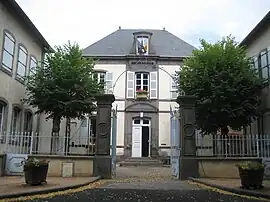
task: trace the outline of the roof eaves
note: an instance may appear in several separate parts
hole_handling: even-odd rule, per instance
[[[241,46],[246,45],[248,45],[256,36],[260,30],[264,29],[268,24],[270,21],[270,10],[263,18],[253,29],[240,43],[239,45]]]
[[[15,11],[22,19],[25,24],[34,34],[37,38],[42,44],[42,45],[50,51],[52,51],[53,50],[51,46],[49,44],[36,27],[26,14],[15,0],[2,0],[1,2],[6,5],[11,7],[11,8],[15,10]]]

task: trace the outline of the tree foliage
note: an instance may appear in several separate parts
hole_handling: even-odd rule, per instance
[[[216,133],[220,129],[222,134],[229,132],[228,131],[228,125],[233,129],[238,130],[254,121],[259,114],[258,107],[260,103],[259,96],[260,90],[262,86],[262,81],[252,67],[251,58],[246,56],[246,50],[242,47],[240,47],[233,37],[229,36],[213,44],[208,43],[204,40],[201,40],[201,48],[193,52],[193,56],[185,60],[184,64],[179,72],[178,81],[179,90],[184,90],[186,94],[195,95],[198,99],[196,106],[196,121],[198,126],[204,134]]]
[[[70,42],[63,46],[56,46],[54,52],[48,54],[44,60],[43,65],[39,65],[36,70],[36,73],[28,77],[26,86],[28,94],[25,100],[28,104],[38,109],[36,113],[45,113],[48,118],[53,118],[53,128],[52,132],[59,132],[61,118],[81,118],[86,113],[91,113],[96,109],[95,100],[95,96],[102,93],[103,86],[97,82],[97,80],[93,78],[94,70],[94,61],[88,58],[82,57],[82,52],[77,44],[70,44]]]

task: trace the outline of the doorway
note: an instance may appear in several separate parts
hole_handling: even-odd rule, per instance
[[[150,124],[150,120],[146,119],[135,119],[133,120],[132,133],[132,157],[150,157],[151,153],[150,154],[151,137]]]

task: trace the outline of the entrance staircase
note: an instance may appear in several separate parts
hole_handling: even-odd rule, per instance
[[[159,159],[147,157],[138,158],[130,157],[131,158],[126,158],[126,159],[120,162],[118,162],[119,166],[122,167],[143,166],[148,167],[152,166],[150,167],[159,167],[163,165],[161,161]]]

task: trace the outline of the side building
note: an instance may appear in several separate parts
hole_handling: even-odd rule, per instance
[[[10,144],[16,145],[22,140],[20,137],[22,133],[39,130],[38,117],[35,113],[35,109],[32,108],[23,103],[22,100],[25,96],[24,76],[35,73],[35,68],[38,62],[43,59],[46,49],[50,48],[48,43],[35,26],[16,2],[15,0],[0,0],[0,79],[0,153],[4,153]],[[6,141],[8,136],[10,136],[9,141]]]

